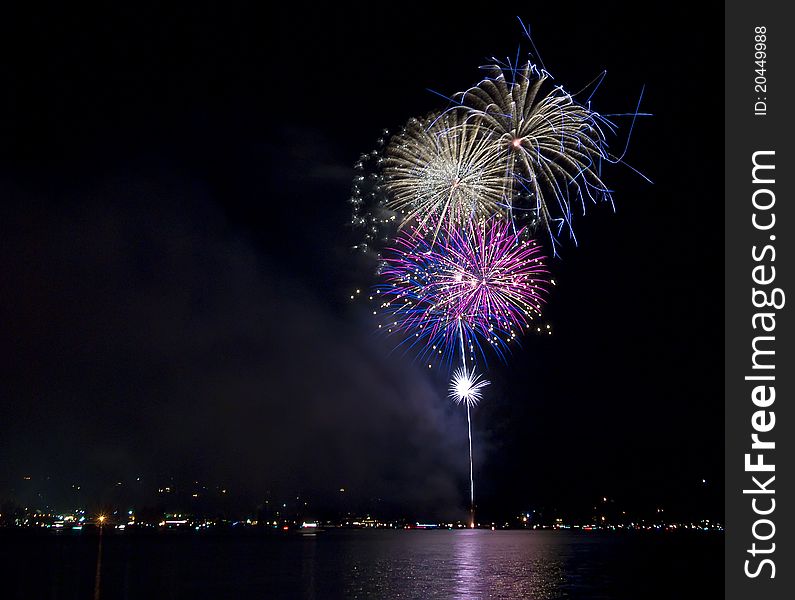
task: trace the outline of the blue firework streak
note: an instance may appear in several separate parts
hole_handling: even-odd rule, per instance
[[[584,213],[587,204],[602,201],[612,202],[611,192],[601,178],[602,162],[610,159],[605,135],[614,131],[613,124],[585,105],[579,103],[559,85],[552,85],[548,74],[528,61],[520,68],[507,68],[498,64],[488,66],[488,75],[475,86],[455,96],[459,106],[455,109],[497,138],[499,151],[505,156],[507,173],[514,185],[508,208],[511,213],[525,211],[535,218],[548,235],[555,250],[559,234],[565,232],[576,243],[573,225],[575,209]]]

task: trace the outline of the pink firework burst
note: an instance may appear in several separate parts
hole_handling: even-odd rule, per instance
[[[384,282],[376,288],[383,322],[379,326],[404,337],[402,343],[421,348],[421,353],[450,360],[460,346],[464,354],[481,354],[485,359],[485,347],[493,347],[498,355],[503,355],[509,344],[525,331],[534,326],[540,315],[551,282],[541,247],[522,230],[516,231],[510,221],[497,217],[491,217],[459,226],[442,225],[434,241],[435,225],[431,224],[422,229],[404,230],[386,252],[380,273]]]

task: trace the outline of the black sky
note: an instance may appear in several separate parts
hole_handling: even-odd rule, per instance
[[[354,160],[372,147],[381,130],[442,106],[427,87],[447,94],[473,84],[486,57],[514,55],[521,38],[516,14],[528,21],[546,67],[569,89],[577,90],[605,68],[609,72],[593,103],[603,113],[631,112],[645,84],[644,110],[655,114],[637,123],[627,160],[655,181],[651,186],[626,168],[609,172],[618,211],[599,205],[577,223],[580,246],[566,245],[554,266],[558,282],[548,314],[555,336],[528,339],[506,364],[491,365],[489,395],[475,416],[478,495],[483,506],[501,510],[543,505],[572,506],[606,494],[628,504],[721,516],[723,467],[722,332],[722,5],[694,10],[612,3],[572,5],[535,2],[475,13],[463,9],[361,8],[255,10],[250,7],[147,9],[136,3],[101,13],[31,14],[3,24],[6,47],[0,69],[0,498],[41,490],[52,504],[74,501],[70,486],[79,481],[85,503],[106,501],[114,481],[164,481],[172,477],[221,483],[253,502],[271,493],[309,492],[322,504],[342,485],[357,503],[379,498],[410,511],[455,513],[466,505],[466,421],[445,400],[445,380],[390,352],[388,342],[373,336],[365,309],[345,302],[351,287],[373,281],[350,250],[347,201]],[[22,491],[25,474],[40,483]]]

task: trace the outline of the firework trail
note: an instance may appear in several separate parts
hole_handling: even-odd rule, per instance
[[[482,377],[474,372],[474,367],[471,372],[467,370],[465,358],[463,365],[454,372],[450,386],[449,395],[456,404],[462,404],[466,405],[467,415],[469,450],[470,480],[470,526],[474,528],[474,486],[472,440],[470,408],[478,404],[482,397],[481,390],[491,383],[480,378]]]
[[[504,218],[490,217],[476,222],[470,221],[460,227],[449,224],[440,227],[433,223],[400,232],[393,246],[386,252],[381,271],[384,283],[376,288],[383,321],[388,333],[403,335],[403,344],[418,350],[421,356],[430,355],[452,362],[456,346],[460,348],[461,366],[453,373],[449,393],[454,402],[466,405],[468,431],[470,478],[470,525],[474,527],[474,487],[471,409],[482,399],[482,391],[489,383],[475,373],[474,365],[478,357],[486,360],[486,348],[492,347],[500,357],[520,333],[530,328],[539,317],[551,282],[540,247],[524,230],[514,233],[513,223]],[[467,365],[467,354],[473,365],[471,371]]]

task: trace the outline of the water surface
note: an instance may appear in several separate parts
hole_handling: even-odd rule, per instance
[[[347,530],[322,532],[311,537],[288,533],[282,536],[182,534],[150,535],[104,535],[99,579],[97,583],[98,536],[0,531],[1,570],[0,595],[3,599],[91,600],[97,590],[101,600],[130,599],[329,599],[342,598],[407,599],[668,600],[723,598],[723,535],[715,533],[520,531],[457,530],[453,531],[385,531]]]

